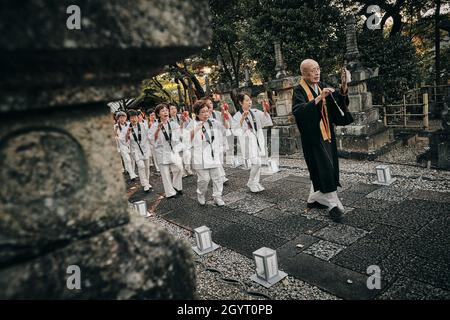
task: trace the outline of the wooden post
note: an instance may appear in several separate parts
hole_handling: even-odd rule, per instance
[[[424,129],[427,130],[429,129],[429,119],[428,112],[429,108],[428,101],[428,93],[424,93],[423,96],[423,121]]]
[[[387,109],[385,103],[385,97],[383,96],[382,95],[381,99],[383,107],[383,118],[384,126],[387,126]]]
[[[403,97],[403,103],[404,113],[403,111],[404,117],[404,125],[406,129],[407,126],[407,120],[406,99],[404,94]]]

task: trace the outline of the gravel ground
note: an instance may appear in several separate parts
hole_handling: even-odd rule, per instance
[[[289,276],[276,285],[267,289],[253,282],[248,278],[255,273],[254,261],[227,248],[220,248],[214,252],[204,256],[196,256],[197,294],[198,300],[223,299],[250,300],[255,299],[298,300],[334,300],[338,298],[316,287]],[[410,165],[390,164],[391,176],[397,180],[389,187],[384,187],[369,194],[370,198],[394,201],[399,200],[398,196],[407,197],[421,190],[430,191],[430,195],[439,195],[436,191],[450,192],[450,172],[430,169]],[[362,183],[369,184],[376,180],[375,166],[386,163],[379,161],[360,161],[348,159],[340,159],[340,171],[343,187],[340,191],[350,188],[354,183]],[[309,175],[305,162],[299,153],[279,159],[281,170],[278,174],[261,177],[265,182],[272,182],[284,178],[290,175],[308,177]],[[176,237],[191,246],[196,245],[191,232],[154,215],[149,220],[160,225]],[[339,247],[330,247],[326,240],[315,245],[324,247],[323,253],[325,258],[330,258],[343,248]],[[403,152],[399,149],[392,152],[386,159],[402,159],[399,155]],[[237,201],[241,196],[239,190],[229,195],[230,200]],[[405,158],[412,158],[411,154],[403,153]],[[395,189],[395,197],[391,191]]]
[[[229,249],[221,247],[215,251],[204,256],[199,256],[195,255],[197,283],[197,298],[201,300],[263,300],[267,299],[282,300],[337,300],[338,298],[316,287],[289,276],[270,288],[265,288],[251,281],[249,277],[255,273],[254,261],[244,256]],[[195,245],[195,240],[190,231],[173,224],[157,216],[149,217],[149,221],[159,225],[177,238],[185,242],[190,246]]]

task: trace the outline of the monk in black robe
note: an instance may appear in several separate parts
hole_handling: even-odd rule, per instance
[[[337,187],[341,185],[339,181],[339,167],[334,125],[348,125],[354,121],[352,116],[348,111],[347,106],[349,102],[347,95],[348,90],[345,69],[343,71],[341,87],[339,93],[320,81],[320,68],[317,62],[311,59],[307,59],[302,62],[300,67],[302,76],[300,83],[293,91],[293,114],[300,132],[304,156],[310,174],[310,178],[312,182],[310,195],[307,204],[307,208],[328,208],[330,216],[334,221],[339,222],[344,211],[344,207],[337,196]]]

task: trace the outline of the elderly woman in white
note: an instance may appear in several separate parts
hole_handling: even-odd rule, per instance
[[[149,132],[150,142],[154,147],[156,161],[159,166],[166,198],[173,198],[182,195],[182,177],[183,167],[182,160],[179,153],[181,151],[182,145],[180,142],[180,127],[175,121],[169,121],[169,107],[165,104],[159,104],[155,109],[155,113],[158,119],[158,122],[153,124]],[[171,178],[170,172],[174,176]]]
[[[130,119],[130,123],[129,127],[127,131],[126,142],[129,142],[130,146],[130,153],[132,157],[135,161],[138,168],[138,173],[141,185],[144,187],[144,191],[149,192],[152,187],[149,181],[149,174],[146,168],[148,165],[148,160],[150,152],[150,146],[147,142],[148,136],[148,126],[144,125],[138,121],[138,112],[133,110],[129,111]]]
[[[240,93],[237,98],[241,108],[242,109],[233,116],[232,129],[234,135],[238,136],[241,151],[244,159],[250,167],[250,174],[247,186],[249,187],[250,191],[256,193],[264,190],[264,187],[260,183],[261,159],[267,155],[266,144],[263,129],[264,127],[273,125],[271,117],[267,110],[261,111],[257,109],[251,108],[252,102],[251,98],[246,94]]]
[[[210,118],[210,113],[207,101],[203,100],[199,100],[194,105],[194,112],[196,116],[196,120],[192,121],[187,128],[190,136],[190,140],[192,144],[192,165],[196,172],[198,177],[197,184],[197,190],[198,200],[201,205],[205,205],[206,201],[205,197],[208,187],[209,181],[212,180],[213,186],[213,194],[214,202],[219,206],[226,205],[222,199],[223,185],[223,176],[221,170],[221,154],[223,151],[223,137],[224,127],[220,122]]]
[[[125,169],[129,174],[131,180],[133,181],[137,176],[132,166],[132,162],[130,154],[130,141],[127,141],[128,125],[126,121],[127,117],[126,113],[120,110],[116,115],[117,122],[114,126],[114,130],[115,132],[118,149],[123,161]]]

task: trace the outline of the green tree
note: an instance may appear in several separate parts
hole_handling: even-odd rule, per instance
[[[292,74],[299,75],[299,66],[301,61],[306,58],[312,58],[318,61],[324,71],[324,76],[337,70],[343,63],[343,56],[345,52],[345,18],[341,11],[329,0],[310,0],[301,2],[293,0],[255,0],[254,10],[249,17],[249,32],[247,32],[248,54],[251,58],[258,61],[257,68],[265,80],[273,78],[275,74],[275,60],[273,43],[277,40],[282,43],[282,50],[287,70]]]

